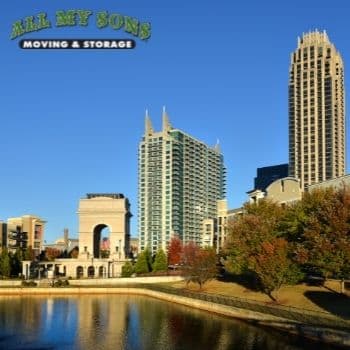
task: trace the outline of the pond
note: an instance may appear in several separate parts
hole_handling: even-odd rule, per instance
[[[129,350],[164,350],[187,350],[200,350],[250,349],[254,350],[295,349],[314,349],[316,344],[289,336],[270,329],[264,329],[249,325],[244,322],[232,319],[147,297],[122,295],[83,295],[70,297],[48,296],[32,296],[28,297],[12,296],[0,296],[0,349],[13,350],[77,349],[92,350],[104,349]],[[316,345],[318,350],[332,349],[332,347]]]

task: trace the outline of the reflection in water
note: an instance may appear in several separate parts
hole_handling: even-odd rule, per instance
[[[145,297],[118,295],[103,295],[97,296],[62,297],[28,297],[6,296],[0,297],[0,349],[14,350],[25,349],[74,349],[95,350],[104,349],[137,350],[150,350],[165,349],[169,350],[186,349],[194,350],[257,349],[284,349],[288,350],[301,349],[313,349],[316,344],[310,344],[270,330],[260,329],[239,321],[234,320]],[[317,345],[318,350],[332,349],[330,347]]]

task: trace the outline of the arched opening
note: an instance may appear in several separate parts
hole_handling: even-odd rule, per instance
[[[76,274],[77,278],[79,278],[83,277],[83,268],[82,266],[78,266],[76,270]]]
[[[93,254],[94,258],[108,258],[110,254],[110,241],[109,237],[110,231],[108,226],[104,224],[99,224],[94,228],[93,235],[93,243],[94,241],[93,250]]]
[[[93,266],[89,266],[88,269],[88,277],[90,277],[90,278],[94,277],[95,274],[95,270]]]
[[[103,266],[100,266],[99,269],[99,277],[104,277],[104,272],[105,270]]]

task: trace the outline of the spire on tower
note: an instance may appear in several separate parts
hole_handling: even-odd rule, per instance
[[[145,136],[147,136],[151,135],[154,131],[152,125],[152,123],[150,117],[148,113],[148,109],[146,109],[145,114]]]
[[[168,131],[172,129],[172,127],[170,123],[168,115],[167,115],[165,106],[163,106],[162,119],[163,132],[164,131]]]
[[[214,148],[218,153],[221,153],[221,149],[219,139],[217,139],[216,146],[215,144]]]

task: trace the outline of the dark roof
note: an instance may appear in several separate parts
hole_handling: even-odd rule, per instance
[[[99,197],[107,197],[115,199],[121,199],[125,198],[123,194],[119,193],[89,193],[86,195],[88,199]]]

